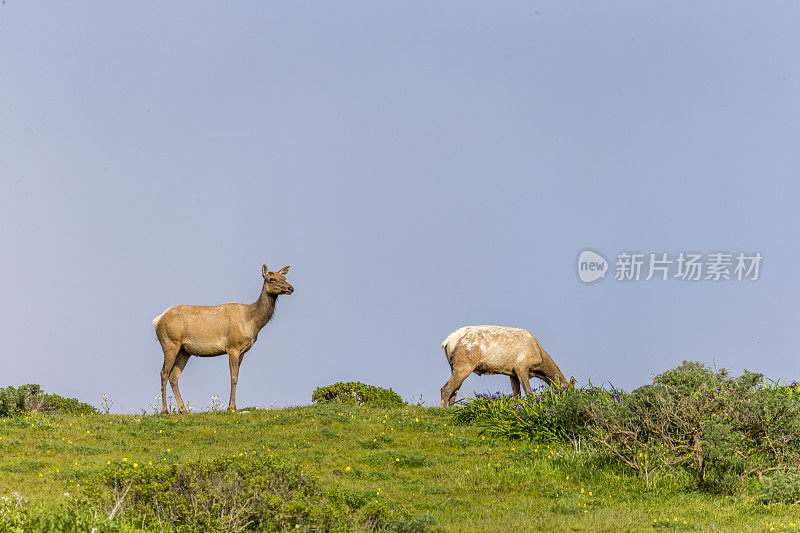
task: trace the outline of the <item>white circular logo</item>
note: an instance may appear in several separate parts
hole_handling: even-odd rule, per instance
[[[585,250],[580,253],[578,260],[578,275],[581,281],[585,283],[590,283],[605,277],[605,274],[608,269],[608,263],[604,257],[593,251],[589,250]]]

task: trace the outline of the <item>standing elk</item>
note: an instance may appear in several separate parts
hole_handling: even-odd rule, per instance
[[[164,354],[164,361],[161,374],[162,414],[168,414],[166,395],[166,381],[170,382],[180,413],[187,413],[178,388],[178,378],[191,356],[210,357],[228,354],[231,380],[229,410],[236,411],[235,395],[239,370],[244,354],[254,345],[260,330],[272,319],[278,295],[291,294],[295,289],[284,279],[291,266],[286,266],[276,272],[271,272],[263,264],[262,273],[264,279],[262,291],[256,302],[252,304],[231,303],[215,306],[199,306],[177,305],[169,308],[152,321]]]
[[[453,405],[457,393],[464,380],[474,371],[477,375],[488,374],[501,374],[510,376],[514,396],[520,396],[520,383],[528,396],[533,395],[529,381],[530,377],[537,377],[552,385],[574,385],[575,381],[573,376],[568,383],[561,371],[531,333],[523,329],[497,326],[467,326],[454,331],[444,341],[442,346],[453,373],[441,390],[441,407]]]

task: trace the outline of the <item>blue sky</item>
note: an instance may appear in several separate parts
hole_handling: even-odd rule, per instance
[[[0,386],[39,383],[47,390],[96,404],[108,393],[117,412],[137,412],[156,400],[162,356],[150,320],[171,305],[254,301],[260,291],[262,262],[274,270],[290,263],[295,294],[279,298],[276,316],[244,359],[237,394],[238,406],[308,404],[313,388],[345,379],[392,387],[404,397],[435,404],[450,371],[439,344],[452,330],[467,324],[506,324],[531,330],[563,370],[580,381],[634,387],[685,359],[792,380],[798,377],[798,229],[800,102],[800,5],[795,3],[575,2],[395,2],[236,2],[74,2],[63,4],[10,0],[0,6],[0,245],[1,327]],[[765,257],[756,282],[616,282],[612,276],[587,286],[576,277],[576,258],[587,247],[613,261],[619,252],[759,252]],[[191,359],[180,381],[183,398],[202,408],[217,394],[226,402],[229,384],[227,359]],[[461,391],[511,390],[507,378],[471,376]]]

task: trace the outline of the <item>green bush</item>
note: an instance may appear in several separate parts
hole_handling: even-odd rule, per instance
[[[210,531],[264,531],[287,530],[310,531],[341,531],[382,527],[392,516],[374,492],[342,493],[336,490],[324,491],[297,466],[261,455],[195,461],[184,465],[135,466],[128,462],[114,466],[102,476],[102,482],[110,490],[110,494],[99,489],[87,489],[88,496],[107,514],[118,516],[124,522],[138,521],[156,528],[163,523],[173,524],[179,529]]]
[[[0,416],[10,416],[28,411],[32,397],[40,393],[41,389],[39,385],[32,384],[23,385],[18,388],[9,386],[0,390]]]
[[[656,376],[652,385],[645,385],[624,396],[595,406],[592,412],[591,433],[597,446],[637,471],[649,484],[652,476],[677,468],[691,473],[697,487],[710,492],[727,493],[738,492],[746,476],[777,467],[800,465],[800,404],[779,387],[764,389],[762,375],[746,371],[740,377],[733,377],[725,370],[712,370],[699,363],[685,362],[680,366]]]
[[[10,416],[21,413],[34,411],[41,412],[57,412],[76,415],[85,414],[97,414],[97,409],[74,398],[65,398],[55,394],[43,394],[39,385],[35,384],[21,385],[19,388],[9,387],[0,390],[0,416]]]
[[[792,504],[800,502],[800,471],[796,470],[791,470],[787,471],[777,471],[768,477],[764,477],[760,485],[758,493],[758,499],[764,503],[780,502],[781,503]]]
[[[79,415],[98,414],[98,409],[77,399],[64,397],[54,394],[35,395],[32,400],[33,410],[41,412],[56,412],[74,415]]]
[[[400,396],[391,389],[387,389],[364,384],[360,382],[339,382],[332,385],[315,389],[312,394],[312,401],[319,404],[332,402],[353,403],[360,405],[367,404],[378,407],[397,407],[405,405],[405,403]]]

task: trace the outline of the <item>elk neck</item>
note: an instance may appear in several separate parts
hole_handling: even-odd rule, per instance
[[[545,368],[545,372],[548,380],[551,384],[561,386],[568,385],[569,383],[563,374],[560,370],[555,364],[551,362]]]
[[[265,284],[257,301],[252,306],[252,318],[256,324],[259,330],[265,326],[273,316],[277,299],[277,295],[268,293],[266,284]]]

